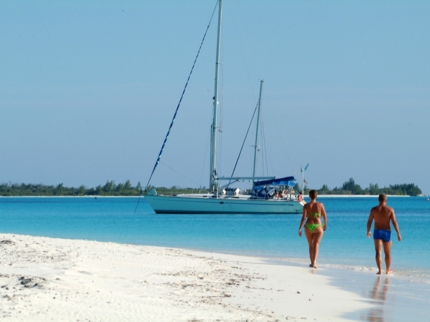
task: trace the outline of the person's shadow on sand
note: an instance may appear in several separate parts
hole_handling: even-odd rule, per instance
[[[384,315],[384,306],[386,299],[390,280],[387,276],[381,289],[381,281],[382,277],[378,276],[375,282],[373,289],[369,292],[370,298],[374,299],[376,306],[372,308],[368,311],[366,320],[373,322],[385,322]]]

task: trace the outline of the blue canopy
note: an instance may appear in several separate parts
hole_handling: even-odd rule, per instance
[[[254,182],[254,186],[275,185],[287,185],[291,187],[293,187],[295,184],[295,179],[293,176],[289,176],[289,177],[280,178],[268,180],[258,181]]]

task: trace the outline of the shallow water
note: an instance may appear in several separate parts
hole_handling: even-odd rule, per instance
[[[305,237],[298,238],[297,232],[300,219],[300,215],[156,215],[145,201],[141,199],[136,213],[137,198],[87,198],[83,197],[63,198],[1,197],[0,202],[0,232],[40,236],[104,241],[197,249],[209,251],[261,256],[303,263],[308,262],[307,243]],[[366,224],[370,208],[377,204],[376,198],[353,197],[349,198],[326,197],[318,199],[325,204],[328,215],[328,227],[321,244],[319,263],[321,267],[329,267],[363,271],[375,271],[373,241],[366,237]],[[430,221],[430,202],[420,197],[390,197],[387,203],[395,209],[404,241],[398,242],[393,230],[393,266],[397,276],[407,279],[430,283],[430,249],[422,246],[422,238]]]
[[[321,274],[329,276],[331,284],[359,294],[368,303],[373,304],[370,308],[346,313],[344,317],[356,321],[376,321],[381,322],[426,321],[430,311],[430,289],[427,284],[413,282],[409,282],[396,276],[378,275],[373,273],[353,274],[345,270],[332,269],[328,269],[321,272]]]

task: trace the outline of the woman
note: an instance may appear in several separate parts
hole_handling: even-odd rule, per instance
[[[312,190],[309,192],[310,202],[304,205],[303,209],[303,213],[298,232],[299,236],[302,236],[302,229],[305,219],[307,218],[305,226],[305,233],[309,246],[309,253],[311,262],[310,267],[317,268],[317,260],[320,242],[326,229],[327,223],[327,218],[325,209],[323,203],[316,202],[317,194],[317,190]],[[320,217],[322,216],[324,220],[324,226],[321,222]]]

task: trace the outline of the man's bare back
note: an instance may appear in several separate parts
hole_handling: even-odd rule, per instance
[[[375,221],[374,228],[374,242],[376,255],[375,257],[378,268],[378,274],[381,274],[381,270],[382,262],[381,257],[382,247],[383,247],[385,256],[386,272],[389,275],[392,271],[390,267],[391,263],[391,222],[396,230],[399,242],[401,238],[400,232],[394,212],[393,208],[386,206],[387,198],[386,194],[381,194],[378,199],[379,201],[379,205],[371,209],[367,224],[367,237],[371,238],[371,226],[373,221]]]
[[[375,207],[374,206],[371,210],[371,214],[369,215],[373,216],[374,221],[375,221],[374,225],[374,229],[379,229],[390,230],[390,221],[393,215],[394,215],[394,209],[385,205],[379,205]]]

